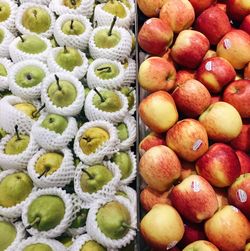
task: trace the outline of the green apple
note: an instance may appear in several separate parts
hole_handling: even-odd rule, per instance
[[[33,183],[31,179],[26,173],[21,172],[17,172],[12,174],[11,174],[2,179],[0,183],[0,206],[8,208],[16,205],[20,203],[26,199],[31,192],[33,188]]]
[[[87,129],[83,134],[79,142],[80,146],[80,147],[84,154],[88,155],[95,152],[97,148],[101,146],[104,142],[106,142],[109,138],[110,137],[108,132],[102,128],[97,127],[94,127]]]
[[[82,1],[80,0],[63,0],[63,4],[69,8],[71,9],[75,9],[79,7]]]
[[[65,22],[62,26],[62,28],[61,28],[63,33],[67,35],[80,35],[84,33],[85,29],[85,25],[81,22],[77,20],[69,20]]]
[[[9,222],[2,220],[0,220],[0,237],[1,235],[0,242],[0,251],[8,250],[6,249],[12,244],[16,237],[17,232],[15,226]]]
[[[121,179],[125,179],[130,176],[131,172],[132,174],[133,165],[130,157],[128,153],[126,152],[118,152],[113,155],[111,160],[119,167],[120,171],[121,171],[122,177]]]
[[[96,76],[97,76],[102,79],[106,80],[115,78],[117,75],[118,77],[119,71],[118,67],[114,64],[108,63],[105,64],[102,64],[98,66],[95,70],[95,72]]]
[[[41,126],[51,131],[53,131],[59,134],[62,134],[68,126],[68,119],[66,117],[56,114],[48,114],[43,121],[42,120]]]
[[[0,129],[0,140],[7,135],[7,132],[1,128]]]
[[[102,189],[103,186],[107,184],[111,179],[112,181],[113,176],[112,172],[105,166],[104,166],[100,164],[98,165],[96,165],[88,167],[85,171],[85,169],[83,169],[83,174],[82,174],[80,182],[81,186],[83,192],[94,193]]]
[[[57,171],[60,167],[62,163],[64,157],[62,154],[54,152],[50,152],[42,155],[38,158],[36,163],[35,166],[35,171],[40,175],[39,177],[45,176],[46,177],[52,174]]]
[[[75,219],[73,221],[70,227],[71,228],[80,228],[85,226],[86,224],[87,217],[89,209],[81,209],[77,214]]]
[[[57,54],[55,58],[56,63],[62,67],[64,69],[69,71],[73,71],[76,66],[81,66],[83,63],[82,57],[77,49],[64,46]]]
[[[3,29],[2,29],[0,29],[0,42],[1,44],[4,38],[4,34],[5,36],[4,31]]]
[[[51,84],[48,89],[48,95],[53,104],[58,107],[67,107],[72,104],[75,100],[77,96],[77,91],[75,87],[71,82],[64,80],[59,80],[59,79],[55,74],[56,81],[52,83]]]
[[[24,27],[32,32],[39,33],[43,33],[47,31],[50,27],[51,23],[51,19],[49,14],[46,9],[39,7],[30,7],[23,13],[22,20],[22,24]]]
[[[95,241],[93,240],[91,240],[86,242],[85,241],[84,246],[83,244],[80,250],[81,251],[104,251],[108,250],[101,245]]]
[[[0,64],[0,76],[6,77],[8,73],[7,72],[7,71],[4,65],[2,64]]]
[[[96,216],[96,220],[101,231],[104,235],[112,239],[117,240],[122,238],[127,234],[128,230],[129,227],[131,223],[130,214],[127,208],[122,204],[116,201],[111,201],[102,206],[98,211]]]
[[[103,6],[103,10],[111,14],[120,18],[125,18],[127,14],[125,9],[123,5],[119,1],[115,0],[110,0]]]
[[[25,66],[18,71],[15,77],[16,84],[20,86],[20,87],[27,88],[33,87],[41,83],[45,76],[45,72],[40,67],[33,65],[29,65]]]
[[[0,4],[0,22],[3,22],[8,19],[11,13],[10,5],[6,2],[5,1],[1,1]]]
[[[44,243],[34,243],[36,244],[31,244],[25,247],[22,251],[53,251],[51,247],[48,245]]]
[[[47,49],[47,45],[46,44],[42,39],[35,35],[26,35],[24,36],[20,36],[20,40],[17,44],[17,48],[22,51],[26,53],[33,54],[37,54],[41,53]]]
[[[112,48],[116,46],[120,41],[121,40],[121,36],[119,32],[117,31],[113,31],[113,28],[115,24],[117,18],[115,16],[112,22],[110,29],[103,28],[96,33],[94,37],[94,40],[96,47],[101,48]]]
[[[135,101],[134,92],[133,94],[134,89],[132,87],[132,89],[128,87],[122,87],[120,91],[121,91],[121,93],[125,95],[127,97],[129,108],[129,110],[133,108]]]
[[[122,122],[123,123],[119,123],[116,127],[118,131],[118,138],[121,140],[119,141],[123,141],[127,139],[128,139],[129,135],[128,129],[126,124]]]
[[[66,247],[70,247],[73,243],[72,237],[65,234],[63,234],[63,235],[56,238],[56,240],[57,240],[61,243]]]
[[[59,196],[53,195],[42,195],[37,198],[33,200],[28,209],[28,219],[29,227],[31,227],[35,228],[40,231],[47,231],[54,228],[59,225],[63,218],[64,218],[65,212],[65,206],[64,202]]]
[[[97,89],[93,89],[98,93],[93,97],[93,103],[95,107],[103,111],[108,112],[116,112],[120,110],[122,106],[122,104],[120,98],[115,92],[111,90],[107,90],[97,91]]]

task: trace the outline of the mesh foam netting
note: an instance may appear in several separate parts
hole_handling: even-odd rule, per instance
[[[132,188],[128,186],[124,185],[120,186],[119,185],[118,191],[124,192],[127,195],[127,199],[128,199],[134,208],[135,212],[137,209],[137,195],[136,191]],[[126,197],[125,197],[121,195],[116,195],[116,197],[121,197],[126,198]]]
[[[7,76],[0,76],[0,91],[2,91],[9,88],[9,85],[8,76],[10,72],[11,68],[13,65],[13,64],[9,59],[5,58],[0,58],[0,64],[1,64],[5,67],[7,74]]]
[[[123,67],[125,68],[125,72],[124,85],[127,85],[134,84],[136,79],[136,63],[134,59],[130,58],[127,59],[128,64],[127,68]]]
[[[4,34],[4,36],[2,42],[0,44],[0,57],[4,57],[9,58],[10,55],[9,46],[15,38],[13,34],[5,27],[1,25],[0,26],[0,30],[2,30]]]
[[[47,5],[48,6],[51,1],[52,0],[20,0],[21,3],[34,3],[38,4]]]

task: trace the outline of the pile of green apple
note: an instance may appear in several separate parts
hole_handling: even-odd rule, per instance
[[[82,251],[95,251],[111,250],[114,246],[119,250],[134,250],[134,240],[116,245],[132,231],[136,232],[131,226],[133,222],[131,213],[135,208],[135,191],[127,186],[133,181],[135,174],[135,161],[132,149],[135,140],[131,134],[131,128],[135,130],[134,122],[129,125],[135,109],[135,68],[133,57],[134,43],[132,27],[133,23],[134,3],[127,0],[110,0],[102,3],[89,1],[93,9],[84,17],[85,0],[76,0],[50,1],[44,0],[26,1],[0,0],[0,156],[0,251],[62,251],[71,250]],[[111,114],[119,113],[123,105],[121,97],[126,101],[126,114],[115,123],[108,121],[109,116],[101,118],[113,125],[117,144],[112,154],[105,156],[98,162],[90,165],[79,158],[74,150],[76,132],[90,120],[85,114],[85,101],[89,94],[94,91],[92,105],[101,112]],[[97,207],[97,201],[85,205],[74,189],[74,180],[77,166],[82,162],[87,168],[81,173],[80,186],[84,193],[93,194],[99,191],[112,180],[114,175],[105,164],[108,160],[115,167],[121,178],[112,196],[108,197],[101,194],[99,199],[107,202],[99,206],[95,220],[97,227],[102,235],[109,239],[109,243],[100,241],[85,225],[91,220],[89,214],[93,207]],[[98,154],[99,149],[113,137],[106,129],[96,126],[84,130],[79,140],[80,151],[85,155]],[[122,72],[123,76],[117,84],[119,88],[113,89],[108,86],[98,91],[98,81],[93,90],[88,85],[87,75],[89,66],[97,57],[91,54],[88,44],[94,44],[99,51],[105,51],[101,58],[103,63],[97,67],[93,71],[99,81],[115,79]],[[126,50],[122,56],[118,55],[116,61],[120,68],[109,59],[109,51],[115,51],[121,44]],[[103,24],[94,14],[97,6],[110,18]],[[45,191],[60,191],[72,199],[69,206],[59,193]],[[79,246],[79,241],[88,234],[88,240]],[[93,30],[99,25],[92,42],[90,38]],[[129,35],[129,39],[124,39],[124,32]],[[120,28],[125,19],[126,28]],[[131,144],[121,144],[130,139]],[[42,134],[37,136],[37,127]],[[62,7],[63,13],[58,12]],[[121,204],[119,200],[126,200]],[[44,139],[39,142],[39,137]],[[57,143],[54,147],[53,142]]]

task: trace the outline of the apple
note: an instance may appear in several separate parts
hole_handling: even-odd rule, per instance
[[[220,187],[226,187],[231,185],[236,179],[240,174],[240,163],[238,158],[236,154],[233,149],[229,146],[225,144],[221,143],[216,143],[211,145],[209,149],[196,163],[196,169],[199,175],[200,175],[210,182],[213,186]]]
[[[222,37],[231,30],[231,25],[228,17],[225,12],[216,6],[212,6],[201,13],[201,14],[196,20],[195,25],[195,29],[200,32],[204,34],[208,39],[210,43],[210,44],[215,45],[219,42]]]
[[[242,127],[242,129],[239,135],[230,142],[231,146],[236,149],[239,150],[247,152],[250,152],[250,123],[244,123]]]
[[[150,18],[144,23],[139,32],[138,37],[138,42],[141,48],[148,53],[155,55],[160,55],[172,44],[173,38],[173,32],[170,26],[160,19],[158,18]]]
[[[176,86],[179,86],[186,82],[186,81],[191,80],[195,78],[195,71],[193,70],[188,70],[184,69],[186,70],[181,70],[177,71],[176,78]]]
[[[228,199],[227,196],[227,191],[225,189],[219,188],[214,188],[214,190],[216,194],[217,199],[219,207],[219,209],[223,208],[224,206],[229,205]]]
[[[174,87],[176,78],[176,71],[173,65],[166,60],[166,59],[159,57],[151,57],[147,59],[140,65],[138,76],[139,83],[141,87],[150,92],[153,92],[161,90],[169,91],[170,90]]]
[[[174,68],[175,66],[174,62],[171,56],[171,50],[169,47],[167,50],[162,53],[164,54],[161,54],[161,57],[165,59],[166,61],[167,59],[167,62],[173,65]]]
[[[222,2],[218,2],[214,5],[216,6],[226,13],[226,7],[227,9],[226,2],[226,1]]]
[[[235,138],[240,134],[242,127],[242,121],[240,115],[236,109],[231,105],[225,102],[217,102],[210,105],[205,112],[203,112],[199,118],[199,120],[206,130],[208,134],[209,139],[217,141],[227,142]]]
[[[204,154],[208,149],[208,137],[205,128],[201,124],[201,123],[196,120],[192,119],[185,119],[178,122],[172,128],[167,131],[166,138],[166,145],[176,152],[179,157],[187,161],[191,162],[196,160]]]
[[[182,181],[186,178],[190,176],[191,175],[196,175],[197,173],[196,171],[194,162],[188,162],[184,160],[181,160],[181,174],[178,180],[179,181],[181,182]]]
[[[244,79],[249,79],[250,81],[250,61],[246,66],[244,70]]]
[[[213,57],[207,59],[203,61],[196,72],[196,79],[202,83],[209,91],[216,94],[220,92],[224,86],[225,86],[234,80],[236,76],[236,73],[232,65],[225,59],[221,57]]]
[[[184,225],[182,220],[179,214],[176,209],[171,206],[164,204],[157,204],[144,216],[140,224],[140,231],[142,236],[145,240],[147,244],[153,248],[158,251],[164,251],[169,249],[173,247],[182,239],[184,232]]]
[[[228,205],[217,212],[213,217],[206,221],[205,226],[205,232],[208,239],[210,241],[217,246],[219,250],[228,251],[242,251],[246,243],[250,236],[250,226],[248,221],[244,214],[240,212],[237,208],[233,206]]]
[[[246,243],[248,244],[246,245],[244,251],[250,251],[250,243]]]
[[[217,102],[221,101],[221,96],[212,96],[211,99],[211,103],[209,104],[213,104]]]
[[[215,0],[189,0],[194,8],[196,15],[198,15],[206,9],[210,7],[215,1]]]
[[[249,13],[250,15],[250,2],[247,0],[228,0],[227,3],[227,11],[228,15],[235,21],[240,22],[244,19],[245,15],[246,17]]]
[[[140,9],[143,13],[145,15],[148,17],[158,17],[160,10],[164,3],[164,0],[138,0],[137,3]]]
[[[240,29],[245,31],[246,32],[250,35],[250,14],[246,16],[242,22],[240,26]]]
[[[149,187],[147,187],[143,189],[140,194],[140,201],[142,206],[144,210],[149,211],[153,208],[154,205],[159,204],[166,204],[171,205],[171,201],[169,200],[168,196],[171,190],[171,189],[165,192],[161,193]]]
[[[240,114],[242,118],[250,118],[250,80],[237,80],[228,85],[224,91],[223,96],[223,101],[224,101],[232,105],[237,109]]]
[[[244,152],[242,151],[239,150],[235,151],[235,152],[239,160],[241,169],[241,174],[250,173],[250,156],[248,155]]]
[[[193,23],[195,19],[195,14],[194,9],[190,2],[187,0],[165,0],[165,2],[160,11],[160,19],[169,24],[172,29],[175,33],[179,33],[183,30],[190,28]]]
[[[219,251],[219,249],[212,243],[208,241],[204,240],[199,240],[197,241],[196,241],[192,243],[191,243],[182,250],[184,251]]]
[[[148,150],[153,147],[159,145],[166,145],[165,138],[163,135],[153,132],[151,132],[140,142],[139,147],[139,152],[141,156]]]
[[[233,184],[232,184],[228,190],[228,199],[230,203],[239,209],[249,218],[250,218],[250,173],[246,173],[239,176]]]
[[[205,55],[203,59],[204,60],[205,60],[209,58],[216,57],[217,56],[216,51],[209,49]]]
[[[162,133],[165,132],[177,122],[178,118],[178,114],[176,106],[172,97],[170,94],[164,91],[158,91],[151,94],[142,100],[139,106],[139,113],[142,120],[151,130],[158,133]]]
[[[175,180],[179,178],[181,170],[181,165],[179,160],[176,154],[171,149],[166,146],[156,146],[149,149],[141,158],[139,164],[139,170],[140,174],[143,178],[150,188],[154,189],[159,192],[164,192],[170,188]]]
[[[211,102],[211,96],[209,92],[205,86],[201,83],[198,81],[194,79],[187,81],[181,85],[176,88],[172,94],[172,96],[174,100],[177,107],[178,111],[188,117],[194,118],[198,116],[205,111],[210,104]]]
[[[217,45],[217,49],[216,51],[218,56],[227,59],[232,65],[235,69],[239,70],[244,68],[246,64],[250,61],[250,53],[248,53],[250,50],[250,35],[247,33],[241,30],[232,30],[225,35]]]
[[[201,33],[197,31],[191,30],[185,30],[180,32],[173,46],[171,51],[171,55],[174,61],[180,65],[190,69],[195,69],[201,62],[205,55],[209,49],[209,42],[207,38]]]
[[[218,203],[216,195],[214,190],[212,186],[205,179],[198,175],[191,175],[185,179],[179,184],[173,188],[169,197],[172,203],[172,204],[183,217],[191,222],[198,223],[213,216],[218,208]]]

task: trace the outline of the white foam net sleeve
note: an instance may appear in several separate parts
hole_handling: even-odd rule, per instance
[[[30,237],[22,241],[18,246],[18,250],[23,251],[27,246],[38,243],[45,244],[49,246],[53,251],[64,251],[68,250],[64,247],[64,245],[60,243],[61,242],[55,240],[42,237],[38,236],[32,236],[34,237]]]
[[[72,9],[68,7],[63,4],[63,0],[51,0],[50,5],[49,4],[50,9],[58,15],[69,14],[79,14],[85,16],[89,18],[92,16],[95,2],[93,1],[95,0],[86,0],[82,1],[80,5],[77,8],[73,9]]]
[[[57,42],[60,46],[64,46],[65,45],[71,47],[77,48],[81,50],[85,50],[88,46],[89,39],[92,31],[92,25],[88,18],[79,14],[64,14],[60,16],[59,17],[56,21],[54,29],[54,35]],[[69,20],[76,20],[82,23],[85,27],[85,29],[83,33],[79,35],[69,35],[65,34],[62,30],[64,23]]]
[[[47,5],[48,6],[51,1],[52,0],[20,0],[21,3],[32,3],[30,2],[38,4]]]
[[[97,121],[93,121],[85,123],[78,131],[75,138],[74,145],[74,150],[75,154],[79,157],[82,162],[89,165],[95,164],[101,162],[104,158],[105,156],[110,155],[111,155],[119,150],[118,145],[119,145],[119,141],[116,128],[115,128],[113,124],[109,123],[108,121],[100,120],[95,120]],[[88,155],[83,152],[80,146],[80,140],[84,132],[88,129],[95,127],[101,128],[107,131],[109,135],[109,139],[106,141],[101,145],[92,153]]]
[[[25,102],[27,102],[22,99],[21,98],[16,96],[10,95],[11,96],[6,96],[1,99],[0,102],[0,127],[4,129],[6,132],[10,133],[14,133],[15,131],[15,125],[18,125],[18,128],[21,133],[25,133],[29,134],[32,126],[35,121],[35,120],[28,116],[23,112],[15,108],[14,105]],[[29,103],[34,105],[37,109],[39,109],[41,105],[38,101],[31,101],[33,102],[29,102]]]
[[[10,89],[13,94],[27,100],[30,100],[40,98],[41,92],[42,81],[36,85],[28,88],[22,87],[16,83],[16,76],[19,71],[24,67],[29,66],[36,66],[43,70],[45,77],[49,74],[49,73],[48,69],[46,65],[40,61],[36,60],[27,60],[16,63],[12,68],[11,68],[8,76],[9,86]]]
[[[0,58],[0,64],[1,64],[5,67],[7,74],[7,76],[0,76],[0,91],[2,91],[9,88],[9,85],[8,76],[10,72],[10,70],[13,65],[13,64],[9,59],[5,58]]]
[[[136,77],[136,63],[134,59],[130,58],[126,59],[128,60],[128,66],[127,68],[123,67],[125,68],[125,72],[124,85],[129,85],[135,83]]]
[[[87,242],[92,240],[92,239],[89,235],[85,234],[83,235],[82,235],[78,237],[77,238],[72,245],[70,249],[70,251],[80,251],[83,245]]]
[[[112,22],[114,15],[105,11],[103,8],[105,5],[105,3],[101,3],[101,4],[96,5],[94,13],[94,20],[97,22],[98,26],[109,26]],[[126,16],[123,18],[121,18],[117,16],[117,20],[115,25],[119,27],[123,27],[127,29],[129,29],[130,26],[132,22],[131,19],[131,13],[130,11],[123,3],[119,2],[124,8],[126,13]]]
[[[46,5],[28,2],[21,4],[18,9],[15,22],[16,27],[19,32],[23,34],[37,34],[48,38],[52,36],[55,22],[55,16],[54,14]],[[50,18],[50,25],[49,29],[44,32],[40,33],[36,33],[31,31],[25,27],[23,26],[22,22],[23,16],[27,9],[31,8],[32,7],[37,7],[43,9],[49,14]]]
[[[51,74],[47,76],[43,83],[41,94],[41,96],[42,102],[46,104],[46,108],[48,112],[59,114],[65,116],[74,116],[80,113],[84,104],[85,95],[84,94],[84,90],[83,86],[80,81],[69,73],[60,72],[56,73],[56,74],[60,80],[64,80],[69,82],[76,87],[77,95],[75,101],[70,105],[66,107],[58,107],[55,105],[53,103],[50,99],[47,91],[49,87],[52,83],[56,81],[55,78],[55,74]]]
[[[11,244],[5,251],[16,251],[18,248],[21,241],[25,239],[26,233],[23,225],[21,222],[17,222],[12,224],[15,226],[16,230],[16,236],[14,240]]]
[[[87,83],[90,88],[103,87],[101,88],[112,89],[117,89],[124,85],[124,81],[125,73],[124,68],[120,62],[119,61],[111,60],[103,58],[98,58],[91,63],[88,69],[87,76]],[[118,75],[113,78],[109,79],[102,79],[95,74],[95,70],[100,66],[103,64],[111,64],[115,65],[118,69],[119,72]]]
[[[132,37],[130,33],[124,28],[115,26],[112,31],[116,31],[120,33],[121,38],[119,42],[115,47],[111,48],[100,48],[96,46],[95,40],[95,36],[99,31],[103,30],[107,30],[108,33],[110,27],[108,26],[101,26],[96,28],[95,28],[91,34],[89,41],[89,50],[91,55],[94,59],[99,58],[105,58],[115,60],[122,61],[126,58],[128,58],[131,52],[132,46]]]
[[[9,50],[9,46],[15,38],[13,34],[5,27],[1,25],[0,24],[0,29],[4,32],[4,36],[2,42],[0,44],[0,57],[4,57],[9,58],[10,54]]]
[[[35,59],[43,62],[46,63],[49,50],[51,49],[51,43],[47,38],[40,36],[38,37],[45,42],[46,46],[47,46],[45,50],[40,53],[33,54],[22,51],[17,48],[17,44],[21,41],[21,38],[19,37],[15,38],[9,45],[9,53],[12,60],[15,63],[29,59]],[[26,37],[24,36],[23,36],[24,38]]]
[[[25,202],[22,211],[22,221],[26,229],[29,225],[28,218],[28,211],[31,204],[34,200],[43,195],[52,195],[60,197],[63,201],[65,206],[65,212],[64,217],[59,224],[54,228],[47,231],[40,231],[36,228],[32,227],[28,229],[27,230],[30,234],[35,236],[39,235],[41,237],[50,238],[54,238],[60,236],[71,224],[73,219],[72,216],[74,213],[74,207],[72,201],[71,195],[66,193],[65,191],[60,188],[48,188],[44,189],[41,189],[31,194]]]
[[[136,191],[132,188],[128,186],[124,185],[123,185],[118,188],[118,191],[120,191],[124,192],[127,196],[129,198],[127,198],[130,202],[134,208],[135,212],[137,209],[137,195]],[[125,198],[125,197],[120,195],[116,195],[116,197],[120,197]]]
[[[86,75],[88,67],[88,60],[85,54],[79,50],[78,51],[82,59],[82,64],[83,65],[74,67],[73,71],[69,71],[61,67],[56,61],[56,57],[61,50],[64,50],[63,47],[59,47],[51,49],[48,55],[47,62],[48,67],[51,73],[53,73],[62,72],[71,74],[80,80]]]
[[[69,143],[75,136],[77,132],[78,129],[76,119],[73,117],[67,117],[68,121],[68,123],[67,127],[63,132],[62,134],[58,133],[55,132],[41,126],[41,124],[48,114],[46,113],[47,114],[43,114],[39,117],[38,121],[33,124],[31,132],[33,136],[38,144],[38,145],[47,150],[53,151],[54,150],[59,150],[65,148]]]
[[[84,192],[81,187],[81,177],[83,173],[82,170],[87,168],[90,167],[81,163],[78,165],[75,174],[74,181],[74,185],[75,191],[79,198],[87,203],[91,204],[90,210],[91,209],[94,202],[99,199],[104,198],[110,197],[115,194],[117,187],[119,184],[121,176],[121,173],[119,169],[116,165],[109,161],[104,161],[103,164],[105,166],[112,172],[113,176],[113,178],[99,190],[97,192],[93,193]]]
[[[42,149],[35,154],[30,160],[27,167],[27,172],[28,170],[29,175],[37,187],[43,188],[54,187],[63,187],[70,183],[73,178],[74,178],[75,170],[73,156],[72,152],[67,148],[65,148],[60,151],[56,151],[62,154],[63,158],[62,162],[60,166],[56,171],[51,174],[47,176],[43,176],[39,179],[40,174],[36,172],[35,167],[38,159],[43,155],[49,152],[43,149]]]
[[[28,196],[25,200],[11,207],[6,207],[0,206],[0,215],[5,217],[8,218],[17,218],[21,216],[22,209],[24,205],[28,198]],[[8,170],[1,172],[0,173],[0,182],[6,177],[9,175],[10,175],[14,173],[19,172],[22,170],[17,170],[11,169],[13,170]],[[35,190],[35,188],[33,188],[30,194],[32,194]]]
[[[128,112],[128,102],[127,97],[120,92],[115,90],[114,91],[119,97],[122,105],[121,109],[115,112],[109,112],[103,111],[96,107],[93,103],[93,99],[96,94],[97,96],[97,93],[93,90],[91,90],[88,94],[86,98],[85,105],[84,110],[85,108],[85,114],[87,118],[91,121],[101,119],[109,121],[113,123],[117,123],[123,121]],[[95,88],[100,92],[106,89],[102,88]]]
[[[110,238],[105,236],[101,231],[98,226],[98,224],[96,220],[96,216],[100,207],[111,201],[116,201],[120,203],[125,206],[128,210],[130,214],[131,219],[131,223],[130,226],[134,228],[137,228],[136,212],[130,202],[126,199],[119,196],[116,197],[107,199],[105,199],[99,200],[97,203],[93,204],[93,205],[89,211],[86,224],[87,228],[87,233],[95,240],[99,243],[109,248],[121,248],[126,246],[134,239],[136,235],[136,231],[131,229],[129,229],[127,233],[123,238],[116,240]]]

